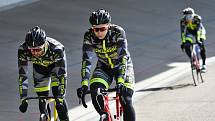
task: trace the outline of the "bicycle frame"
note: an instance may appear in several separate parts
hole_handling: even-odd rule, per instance
[[[191,60],[192,64],[194,64],[197,70],[200,71],[200,65],[199,61],[200,49],[198,44],[196,43],[195,42],[192,46],[191,56]]]
[[[115,88],[110,89],[106,90],[105,90],[98,88],[98,90],[97,91],[93,90],[89,90],[84,94],[82,96],[81,100],[84,107],[87,108],[87,106],[85,100],[85,96],[86,94],[90,94],[94,93],[95,94],[102,95],[104,98],[104,112],[107,112],[108,114],[108,121],[113,121],[112,115],[110,109],[109,105],[109,101],[111,101],[115,100],[116,112],[116,113],[117,114],[113,115],[115,120],[119,121],[122,115],[123,111],[123,109],[120,103],[119,94],[120,93],[117,93]],[[114,96],[109,96],[107,93],[109,92],[114,92],[117,94]]]
[[[42,97],[28,97],[23,100],[27,100],[38,99],[47,99],[47,104],[51,104],[49,103],[54,102],[54,107],[53,110],[54,108],[53,114],[54,112],[53,116],[54,114],[54,121],[57,121],[58,117],[58,114],[56,108],[56,103],[55,99],[57,98],[53,97],[46,97],[40,96]],[[51,121],[51,117],[48,116],[52,114],[50,114],[47,116],[47,114],[43,114],[49,118],[47,120],[47,121]],[[46,105],[45,111],[46,110],[48,110]],[[41,113],[40,116],[42,115]]]
[[[194,43],[190,44],[192,43],[187,43],[186,48],[186,49],[189,49],[191,53],[191,59],[190,57],[191,66],[192,76],[194,83],[194,84],[196,87],[199,83],[200,82],[199,79],[200,78],[202,82],[204,82],[202,74],[200,67],[200,48],[198,44],[199,43]],[[185,51],[188,52],[187,50]]]

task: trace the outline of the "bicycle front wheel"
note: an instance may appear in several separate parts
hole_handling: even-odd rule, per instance
[[[204,73],[200,72],[202,71],[200,69],[199,76],[200,74],[201,83],[205,82],[204,81]]]
[[[201,75],[200,70],[195,68],[196,69],[192,69],[192,76],[194,83],[195,86],[199,85],[199,80],[202,76]]]

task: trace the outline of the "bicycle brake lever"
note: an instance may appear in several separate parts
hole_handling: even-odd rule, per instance
[[[82,105],[86,108],[89,106],[86,105],[85,98],[85,94],[83,94],[81,98]]]

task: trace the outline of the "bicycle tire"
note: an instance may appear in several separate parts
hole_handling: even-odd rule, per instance
[[[192,77],[194,82],[195,87],[196,86],[200,85],[199,84],[204,82],[204,79],[200,68],[199,61],[198,59],[196,63],[195,61],[196,64],[194,64],[195,68],[193,70],[191,66],[192,73]],[[200,81],[201,79],[201,83]]]
[[[196,69],[192,69],[192,77],[194,84],[194,86],[198,86],[199,84],[199,74],[200,74],[198,70]]]
[[[205,80],[204,79],[203,74],[200,69],[200,75],[201,83],[204,83]]]
[[[191,55],[191,66],[192,64],[191,68],[192,72],[192,77],[194,82],[194,86],[198,86],[200,82],[200,77],[202,80],[200,65],[199,61],[199,57],[197,53],[199,51],[193,52],[197,49],[194,49]]]

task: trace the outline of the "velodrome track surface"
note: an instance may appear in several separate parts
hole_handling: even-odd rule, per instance
[[[206,29],[208,38],[206,43],[207,51],[207,57],[212,57],[215,55],[214,51],[215,45],[214,39],[215,18],[214,14],[215,6],[215,2],[212,0],[193,0],[192,3],[187,0],[164,0],[160,1],[156,0],[125,0],[121,1],[111,0],[64,0],[63,2],[58,0],[43,0],[30,4],[21,6],[8,10],[0,11],[0,56],[1,54],[0,65],[1,71],[0,75],[1,79],[0,90],[0,94],[1,98],[0,103],[0,120],[5,121],[19,120],[30,121],[30,120],[35,121],[38,119],[38,111],[36,102],[30,103],[28,112],[25,114],[21,114],[18,109],[19,103],[17,73],[17,49],[19,45],[24,39],[26,32],[35,25],[39,25],[46,30],[48,36],[55,38],[63,43],[66,47],[68,67],[68,78],[67,99],[70,110],[79,105],[76,96],[76,90],[80,85],[81,47],[83,35],[86,30],[90,27],[88,19],[91,12],[99,8],[104,8],[111,12],[112,18],[112,23],[120,25],[125,28],[129,45],[129,49],[131,53],[134,65],[136,80],[138,82],[156,75],[173,67],[166,66],[170,63],[175,62],[183,62],[187,61],[187,57],[180,50],[179,20],[181,16],[181,10],[189,5],[195,9],[196,9],[196,13],[201,15]],[[30,90],[28,95],[34,95],[32,90]]]

